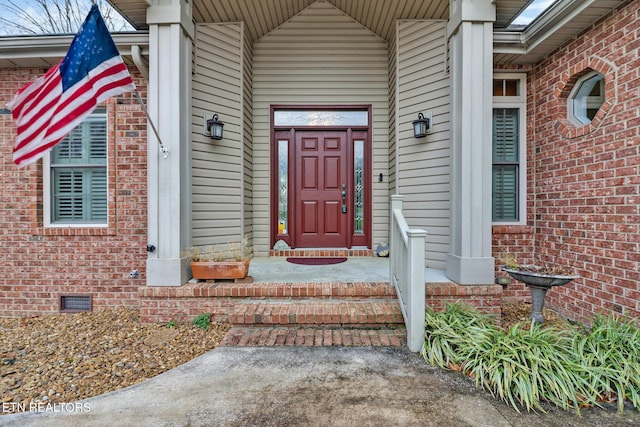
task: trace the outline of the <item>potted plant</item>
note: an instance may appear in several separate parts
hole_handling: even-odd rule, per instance
[[[555,265],[537,266],[539,265],[519,265],[513,255],[508,252],[502,255],[500,259],[502,263],[501,270],[505,272],[514,279],[524,283],[529,287],[532,299],[532,312],[530,318],[534,321],[540,323],[544,323],[544,316],[542,311],[544,306],[544,300],[547,292],[551,287],[564,285],[579,277],[571,272],[567,267]]]
[[[241,244],[236,242],[216,245],[200,246],[195,246],[188,248],[184,255],[191,259],[190,264],[193,278],[202,280],[213,279],[243,279],[248,275],[250,260],[250,252],[247,248],[246,241]]]

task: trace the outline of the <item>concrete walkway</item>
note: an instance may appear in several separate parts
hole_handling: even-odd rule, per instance
[[[177,368],[137,385],[77,403],[55,408],[58,412],[33,412],[0,416],[0,425],[7,426],[290,426],[519,426],[525,427],[610,426],[640,425],[640,413],[629,407],[622,415],[611,409],[584,410],[582,417],[551,407],[548,414],[518,413],[482,390],[476,389],[472,381],[458,374],[430,367],[417,355],[403,348],[251,347],[238,348],[220,347]]]

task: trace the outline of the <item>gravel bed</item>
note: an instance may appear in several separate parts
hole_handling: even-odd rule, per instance
[[[531,323],[530,316],[532,309],[532,304],[523,302],[521,303],[503,303],[501,307],[501,312],[502,312],[500,325],[504,330],[508,330],[517,323],[521,324],[523,328],[528,329]],[[545,319],[544,324],[549,327],[554,327],[558,329],[570,329],[574,327],[568,320],[554,312],[545,308],[544,307],[543,312]]]
[[[21,404],[28,408],[31,403],[68,403],[109,392],[141,382],[180,365],[218,346],[230,328],[228,324],[212,323],[206,331],[191,324],[177,324],[173,325],[140,323],[137,309],[119,309],[89,313],[45,315],[25,318],[0,318],[0,414],[13,412]],[[527,325],[531,304],[503,304],[501,322],[502,328],[508,328],[517,321]],[[546,324],[567,327],[564,319],[545,309]]]
[[[65,403],[87,398],[135,384],[178,366],[218,346],[229,329],[227,324],[211,323],[207,330],[201,329],[192,324],[140,324],[137,310],[127,309],[118,309],[89,313],[45,315],[26,318],[0,318],[0,414],[9,412],[23,404],[28,408],[32,402],[55,403]]]

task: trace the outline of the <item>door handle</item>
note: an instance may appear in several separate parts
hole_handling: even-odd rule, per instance
[[[343,214],[347,213],[347,200],[346,184],[342,184],[342,190],[341,194],[342,198],[342,212]]]

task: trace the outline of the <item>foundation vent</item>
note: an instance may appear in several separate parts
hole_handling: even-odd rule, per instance
[[[60,312],[72,313],[79,312],[92,312],[92,300],[91,295],[60,295],[60,303],[59,301]]]

